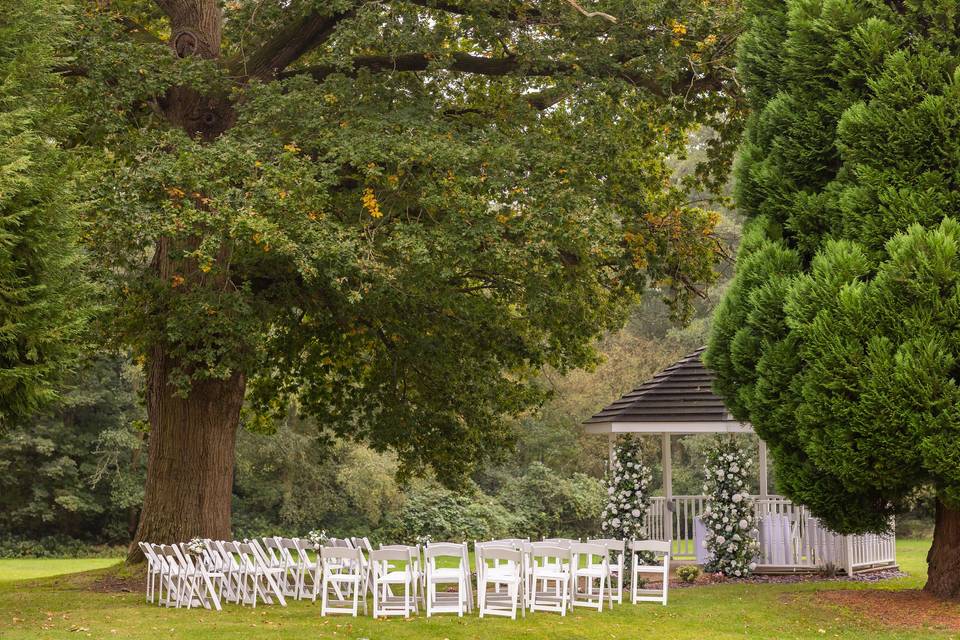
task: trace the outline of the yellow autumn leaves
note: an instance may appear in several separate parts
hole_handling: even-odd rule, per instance
[[[372,218],[377,219],[382,218],[383,214],[381,210],[375,194],[371,187],[365,187],[361,196],[361,201],[363,206]]]

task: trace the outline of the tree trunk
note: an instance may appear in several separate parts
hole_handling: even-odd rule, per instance
[[[960,511],[951,508],[938,498],[936,506],[936,518],[933,543],[927,555],[928,569],[928,578],[924,590],[940,598],[953,598],[960,597]]]
[[[194,383],[188,397],[178,397],[169,382],[173,364],[163,348],[154,349],[147,385],[147,407],[151,426],[144,502],[138,527],[128,554],[128,564],[143,560],[137,542],[166,543],[181,542],[197,537],[228,539],[231,534],[231,508],[236,432],[245,389],[243,374],[236,373],[226,380],[205,380]]]

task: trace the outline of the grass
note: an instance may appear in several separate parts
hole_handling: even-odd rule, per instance
[[[177,638],[311,639],[496,639],[567,639],[666,638],[671,639],[784,638],[915,639],[952,637],[949,631],[933,629],[893,629],[816,599],[817,591],[837,589],[917,589],[925,580],[925,557],[928,541],[898,541],[898,558],[909,577],[877,583],[811,582],[796,584],[722,584],[672,590],[670,606],[625,604],[601,613],[580,609],[563,619],[556,614],[537,613],[520,620],[444,616],[407,621],[341,617],[320,618],[316,603],[292,601],[287,608],[260,605],[255,609],[228,604],[223,612],[165,609],[144,603],[142,593],[101,593],[89,589],[93,579],[104,574],[105,560],[0,560],[0,639],[11,640],[42,638]],[[70,573],[86,569],[94,570],[88,573]]]

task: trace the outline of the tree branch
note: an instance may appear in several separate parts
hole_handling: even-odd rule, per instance
[[[348,67],[332,65],[319,65],[291,70],[278,75],[282,79],[308,73],[318,82],[337,72],[353,77],[361,70],[372,72],[417,72],[435,68],[458,72],[490,76],[518,75],[524,77],[544,77],[579,73],[598,78],[619,78],[659,96],[684,94],[689,95],[704,91],[718,89],[722,84],[722,79],[714,75],[698,75],[691,73],[666,86],[649,77],[616,65],[592,70],[583,70],[572,63],[559,61],[524,61],[515,57],[487,57],[458,52],[439,62],[429,53],[412,53],[396,55],[361,56],[353,59]],[[562,99],[562,94],[530,94],[531,104],[540,109],[546,109]]]
[[[328,15],[315,12],[302,16],[285,27],[273,36],[246,60],[242,62],[242,69],[236,69],[245,76],[264,79],[273,77],[298,59],[330,38],[338,23],[355,15],[355,9],[345,11]]]

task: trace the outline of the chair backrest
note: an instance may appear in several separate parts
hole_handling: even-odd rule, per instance
[[[549,565],[556,565],[560,563],[569,561],[571,557],[571,553],[570,548],[559,545],[553,545],[545,543],[533,543],[529,552],[533,564],[542,566]]]
[[[154,552],[150,544],[140,541],[138,546],[148,562],[148,566],[154,571],[159,565],[159,559]]]
[[[603,538],[599,538],[595,539],[588,539],[587,542],[591,544],[601,544],[607,547],[609,551],[621,554],[625,552],[626,544],[624,540]]]
[[[463,548],[463,544],[455,543],[440,542],[438,543],[428,543],[424,550],[424,557],[428,559],[439,557],[454,557],[458,558],[462,557]]]
[[[392,562],[394,561],[411,562],[411,553],[409,549],[393,548],[386,548],[372,551],[370,555],[371,562]]]
[[[497,544],[506,544],[513,545],[519,547],[526,543],[530,542],[529,538],[505,538],[503,539],[497,539],[489,541],[488,543]]]
[[[348,547],[333,547],[323,546],[320,550],[320,558],[323,560],[358,560],[361,558],[359,550]]]
[[[323,546],[325,547],[348,548],[353,548],[353,546],[348,539],[340,538],[329,538]]]
[[[401,545],[397,544],[393,545],[386,545],[380,544],[380,550],[407,550],[410,554],[411,559],[414,564],[414,569],[418,568],[420,564],[421,550],[419,545]]]
[[[502,545],[481,545],[477,551],[477,563],[486,566],[487,561],[493,561],[492,566],[498,566],[503,567],[502,562],[508,563],[508,565],[513,566],[518,575],[521,566],[523,562],[524,553],[520,550]]]
[[[609,556],[608,548],[604,545],[591,543],[572,543],[570,550],[572,555],[578,558],[582,556],[586,556],[588,564],[593,565],[608,562]]]
[[[671,541],[635,540],[630,543],[630,551],[637,552],[645,551],[669,555],[671,551]]]

